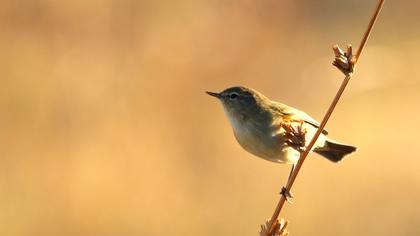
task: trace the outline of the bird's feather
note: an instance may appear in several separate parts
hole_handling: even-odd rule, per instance
[[[282,116],[283,120],[288,121],[302,121],[311,125],[319,129],[320,123],[306,113],[295,108],[286,105],[279,102],[272,102],[272,109],[282,113]],[[328,131],[324,129],[322,132],[324,135],[328,135]]]

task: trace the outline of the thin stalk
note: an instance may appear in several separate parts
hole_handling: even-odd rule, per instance
[[[328,109],[317,131],[306,149],[302,153],[300,158],[297,163],[293,172],[286,186],[286,193],[290,191],[301,168],[307,156],[316,142],[328,121],[336,106],[347,85],[349,81],[352,77],[353,73],[348,73],[342,83],[338,91]],[[357,63],[360,56],[365,46],[380,11],[381,10],[385,0],[379,0],[379,1],[373,15],[370,20],[369,24],[360,44],[358,50],[351,63],[354,65]],[[269,225],[267,232],[267,236],[270,236],[272,233],[274,223],[278,218],[279,215],[286,200],[286,196],[282,195],[270,220]]]

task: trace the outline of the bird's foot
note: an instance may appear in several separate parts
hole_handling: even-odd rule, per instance
[[[294,196],[290,191],[287,191],[286,187],[283,186],[280,193],[286,200],[288,202],[291,204],[292,204],[294,203],[290,200],[295,197]]]

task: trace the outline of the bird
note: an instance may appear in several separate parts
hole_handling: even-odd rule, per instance
[[[281,124],[287,124],[293,127],[299,127],[305,131],[304,138],[303,148],[307,147],[309,143],[319,127],[319,122],[304,112],[298,109],[279,102],[273,101],[268,98],[261,93],[253,89],[241,86],[236,86],[225,89],[221,92],[205,92],[209,95],[217,98],[222,104],[227,117],[233,130],[234,136],[242,148],[254,155],[263,159],[273,162],[287,164],[292,164],[292,169],[289,176],[289,180],[295,165],[299,159],[301,154],[301,149],[289,142],[287,135],[288,130]],[[333,162],[339,162],[347,155],[358,150],[355,146],[345,144],[337,142],[329,138],[327,130],[323,130],[312,149],[312,151]]]

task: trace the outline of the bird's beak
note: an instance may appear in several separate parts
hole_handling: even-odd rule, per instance
[[[219,98],[221,98],[221,95],[218,93],[206,91],[207,94],[214,97]]]

